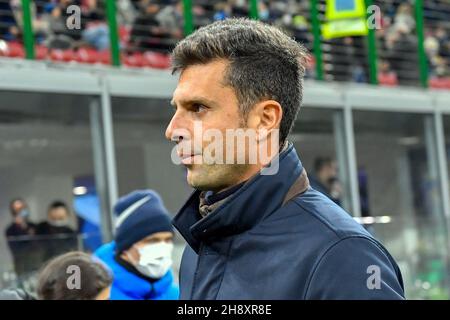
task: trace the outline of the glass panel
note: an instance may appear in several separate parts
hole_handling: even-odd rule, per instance
[[[427,115],[357,111],[354,114],[355,140],[360,194],[363,209],[361,221],[371,233],[385,245],[398,263],[403,274],[407,298],[412,299],[445,299],[449,298],[448,273],[448,248],[447,231],[440,198],[436,154],[436,147],[432,117]]]
[[[172,142],[165,139],[165,131],[173,112],[168,100],[154,99],[120,98],[114,97],[112,102],[114,125],[114,133],[119,189],[120,197],[136,189],[152,189],[160,194],[168,210],[175,215],[187,199],[192,190],[186,182],[186,175],[184,167],[173,164],[171,160]],[[182,252],[185,244],[180,235],[175,238],[174,263],[175,275],[177,275]]]
[[[56,94],[15,92],[1,92],[0,113],[0,185],[2,190],[0,197],[0,222],[2,234],[0,244],[0,282],[14,280],[20,286],[41,267],[45,261],[56,254],[77,248],[92,252],[101,242],[99,231],[100,213],[98,197],[96,193],[93,163],[92,143],[89,116],[90,97]],[[61,204],[54,204],[56,200],[66,204],[67,209]],[[48,209],[52,202],[54,209]],[[78,234],[84,238],[78,240]]]
[[[296,125],[293,130],[290,139],[294,144],[310,180],[311,186],[317,190],[322,192],[350,212],[349,208],[350,200],[350,193],[346,174],[347,166],[345,159],[345,141],[340,140],[343,135],[338,134],[343,128],[343,121],[341,121],[341,111],[321,108],[307,108],[303,107],[300,111]]]

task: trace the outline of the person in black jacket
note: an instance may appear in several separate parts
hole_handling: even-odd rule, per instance
[[[15,272],[19,278],[27,273],[32,271],[35,269],[34,260],[36,252],[35,248],[34,237],[36,233],[36,224],[30,221],[30,211],[27,204],[23,198],[15,198],[10,203],[10,210],[13,220],[12,222],[5,231],[5,235],[7,239],[11,254],[13,258]]]
[[[337,178],[337,165],[335,161],[329,157],[317,157],[314,162],[314,175],[310,175],[309,179],[311,187],[318,191],[322,193],[332,200],[337,204],[340,205],[340,197],[341,193],[340,186],[339,182]]]
[[[47,216],[47,221],[41,223],[37,226],[36,233],[38,236],[38,240],[44,254],[43,260],[46,261],[60,254],[77,249],[77,234],[69,225],[69,208],[63,201],[55,201],[49,205]]]

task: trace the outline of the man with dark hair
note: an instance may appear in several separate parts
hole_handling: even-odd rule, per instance
[[[78,249],[77,233],[70,227],[69,216],[70,218],[70,212],[67,204],[62,201],[54,201],[49,205],[47,213],[47,221],[41,222],[37,227],[37,240],[41,248],[43,256],[42,260],[46,261],[61,254]]]
[[[183,255],[180,272],[180,299],[402,299],[404,295],[400,270],[386,249],[339,207],[325,196],[309,187],[307,175],[292,144],[287,139],[293,126],[302,101],[303,83],[307,53],[305,49],[278,29],[260,22],[243,19],[228,19],[203,27],[180,42],[173,52],[173,70],[181,74],[172,101],[175,111],[166,131],[166,138],[176,142],[177,159],[187,168],[187,181],[195,190],[172,222],[188,243]],[[254,157],[253,149],[268,151],[269,157]]]
[[[60,201],[54,201],[49,205],[47,213],[47,221],[42,222],[38,225],[37,232],[38,235],[53,235],[68,234],[72,235],[76,232],[70,227],[69,219],[70,213],[68,206],[64,202]]]
[[[332,158],[328,157],[317,157],[314,162],[314,174],[309,178],[311,187],[325,195],[339,205],[340,205],[340,201],[341,189],[339,182],[337,178],[337,164]]]

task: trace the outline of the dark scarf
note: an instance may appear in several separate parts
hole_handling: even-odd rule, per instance
[[[215,210],[228,200],[230,196],[236,192],[239,192],[239,189],[246,184],[247,180],[235,186],[233,186],[221,192],[215,194],[210,191],[204,191],[200,193],[199,198],[199,212],[202,217],[205,217],[209,214]],[[298,179],[294,183],[291,187],[286,195],[284,200],[283,205],[298,194],[300,194],[307,190],[309,186],[309,180],[307,176],[306,170],[304,169]],[[283,151],[288,148],[288,143],[286,143],[281,151]]]

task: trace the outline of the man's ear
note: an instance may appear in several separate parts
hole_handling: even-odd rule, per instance
[[[131,248],[124,250],[120,255],[120,257],[125,261],[126,261],[131,264],[134,265],[138,262],[135,261],[135,257],[134,259],[133,254],[131,251],[132,249]]]
[[[277,101],[273,100],[266,100],[256,104],[251,111],[248,117],[248,127],[256,130],[259,132],[266,132],[267,134],[271,132],[275,129],[279,129],[282,117],[282,107]]]

